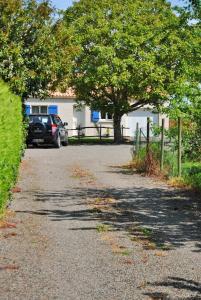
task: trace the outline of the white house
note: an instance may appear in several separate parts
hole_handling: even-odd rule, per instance
[[[56,92],[50,97],[44,100],[33,98],[29,98],[26,102],[26,114],[51,113],[58,114],[61,118],[63,122],[68,122],[69,136],[77,135],[77,130],[75,130],[78,126],[85,127],[93,127],[91,128],[82,129],[82,133],[88,136],[95,136],[99,134],[100,125],[103,127],[110,127],[111,129],[102,128],[102,135],[113,135],[113,123],[112,116],[108,114],[103,114],[99,112],[91,111],[89,107],[85,106],[81,109],[77,108],[75,96],[72,90],[70,89],[65,93]],[[151,121],[156,125],[160,125],[162,118],[165,118],[165,127],[168,128],[169,126],[169,119],[161,114],[152,112],[150,108],[141,108],[122,117],[122,126],[125,128],[123,132],[124,136],[132,139],[134,135],[136,128],[136,123],[138,122],[140,127],[146,135],[146,129],[147,117],[150,117]]]

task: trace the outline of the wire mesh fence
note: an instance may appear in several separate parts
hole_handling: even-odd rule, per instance
[[[147,127],[140,128],[138,122],[136,125],[136,130],[134,133],[132,152],[133,160],[138,159],[145,160],[147,156],[151,153],[154,158],[155,162],[161,170],[159,171],[164,171],[173,176],[179,175],[180,177],[181,171],[181,125],[178,120],[178,134],[177,138],[169,136],[168,130],[165,130],[164,124],[164,120],[163,118],[161,126],[156,126],[152,124],[148,117],[147,122]]]

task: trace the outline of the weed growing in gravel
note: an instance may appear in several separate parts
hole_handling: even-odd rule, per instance
[[[104,224],[98,224],[96,227],[97,232],[101,233],[102,232],[106,232],[110,230],[111,230],[111,226]]]
[[[127,249],[123,251],[120,253],[120,254],[124,256],[129,256],[131,252]]]
[[[150,238],[153,234],[153,230],[149,228],[144,227],[140,227],[136,225],[133,225],[128,228],[129,233],[131,234],[133,238],[140,238],[138,239],[148,237]]]
[[[163,251],[173,250],[171,249],[173,249],[172,245],[165,243],[157,243],[154,239],[153,234],[153,230],[149,228],[144,227],[132,226],[128,229],[129,232],[130,240],[134,242],[137,242],[142,244],[144,249],[147,250],[154,250],[159,249]]]
[[[140,230],[145,236],[150,237],[152,236],[153,232],[151,229],[144,227],[142,228],[140,228]]]
[[[116,202],[116,199],[112,198],[111,198],[105,197],[107,198],[96,198],[89,201],[89,203],[93,208],[93,209],[96,213],[96,210],[101,211],[105,211],[113,209],[114,206]]]
[[[157,248],[157,247],[156,243],[152,242],[147,242],[145,243],[144,244],[144,249],[147,250],[156,250]]]
[[[130,237],[131,241],[140,243],[142,244],[144,249],[149,250],[153,250],[157,249],[158,246],[157,245],[153,240],[153,230],[149,228],[136,226],[132,226],[128,229],[130,234]]]
[[[168,180],[168,184],[173,187],[180,188],[189,188],[191,187],[186,185],[188,184],[186,184],[184,178],[180,177],[172,177]]]
[[[164,244],[160,244],[159,243],[158,248],[164,251],[168,251],[173,249],[173,246],[168,244],[166,244],[162,243]]]

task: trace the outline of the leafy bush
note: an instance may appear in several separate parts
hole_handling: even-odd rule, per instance
[[[188,119],[187,121],[186,119],[182,121],[182,145],[183,151],[182,155],[184,160],[196,160],[200,161],[201,159],[201,125],[198,121],[200,120],[196,120],[197,124],[195,121]],[[175,149],[179,148],[178,147],[178,132],[177,123],[172,121],[174,125],[169,128],[169,129],[165,130],[165,136],[175,144]],[[152,131],[155,137],[160,135],[161,133],[161,127],[155,126],[157,125],[152,125]]]
[[[188,162],[190,163],[185,163],[183,166],[183,176],[186,183],[190,185],[194,188],[200,190],[201,190],[201,163],[196,163]]]
[[[22,151],[23,139],[23,133],[22,110],[22,106],[20,98],[12,94],[6,84],[0,81],[0,212],[1,214],[6,205],[6,203],[9,197],[9,192],[16,180],[19,165]]]
[[[183,140],[184,156],[186,159],[197,160],[201,160],[201,128],[199,128],[196,126],[192,127],[186,130],[185,134],[183,134]]]
[[[194,174],[185,178],[186,182],[192,186],[192,187],[201,191],[201,172]]]

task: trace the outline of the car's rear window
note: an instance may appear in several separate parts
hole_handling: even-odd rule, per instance
[[[41,116],[30,115],[29,118],[29,123],[39,123],[37,122],[41,123],[46,124],[51,124],[51,121],[50,116],[41,115]]]

